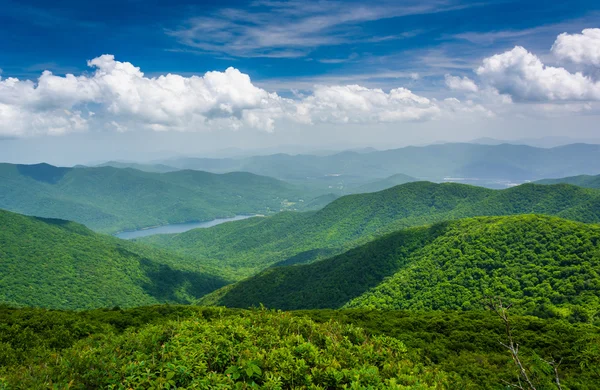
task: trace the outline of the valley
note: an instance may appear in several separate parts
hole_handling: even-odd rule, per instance
[[[221,218],[206,222],[192,222],[177,224],[172,224],[156,227],[151,227],[133,231],[126,231],[113,234],[118,238],[130,240],[159,234],[177,234],[187,232],[187,231],[199,228],[207,228],[219,225],[223,223],[242,220],[253,217],[254,216],[242,216],[244,215],[227,218]]]

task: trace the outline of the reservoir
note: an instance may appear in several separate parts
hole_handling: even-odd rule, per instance
[[[171,224],[157,227],[131,231],[127,231],[115,234],[116,237],[123,239],[132,239],[154,235],[159,234],[170,234],[181,233],[198,228],[208,228],[227,222],[246,219],[255,216],[253,215],[242,215],[229,218],[222,218],[204,222],[194,222],[175,224]]]

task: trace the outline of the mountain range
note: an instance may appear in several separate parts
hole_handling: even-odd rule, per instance
[[[189,170],[160,173],[110,167],[87,167],[69,168],[57,167],[46,164],[28,165],[0,164],[0,208],[20,213],[42,217],[66,219],[81,223],[96,231],[110,233],[175,223],[209,220],[243,214],[266,214],[301,207],[305,192],[287,183],[271,178],[243,172],[220,174]]]
[[[563,184],[550,186],[527,184],[503,190],[493,190],[474,186],[451,183],[412,182],[375,193],[350,195],[339,198],[320,210],[311,212],[284,212],[268,217],[253,218],[228,223],[208,229],[197,229],[174,235],[159,235],[143,238],[137,241],[195,259],[199,263],[217,267],[230,275],[237,275],[238,280],[275,265],[286,265],[312,262],[339,254],[388,233],[405,228],[475,216],[496,216],[534,213],[552,215],[583,222],[600,223],[600,191]]]

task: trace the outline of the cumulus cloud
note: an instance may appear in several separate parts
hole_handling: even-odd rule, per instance
[[[469,102],[431,100],[404,88],[395,88],[388,92],[356,85],[317,85],[312,92],[289,99],[255,86],[249,76],[234,68],[228,68],[224,72],[212,71],[200,76],[185,77],[173,74],[148,77],[137,67],[130,63],[117,61],[112,55],[103,55],[87,62],[95,70],[93,74],[77,76],[70,74],[61,77],[45,70],[36,82],[14,78],[0,79],[0,136],[23,136],[41,134],[56,134],[97,129],[121,132],[136,129],[146,129],[154,131],[193,131],[226,127],[233,129],[251,128],[272,132],[279,121],[289,121],[306,125],[321,123],[383,123],[405,121],[422,121],[460,113],[481,113],[486,111]]]
[[[544,65],[539,58],[522,47],[518,46],[513,49],[504,53],[495,55],[484,59],[482,65],[475,70],[483,82],[495,88],[502,94],[510,94],[513,99],[520,100],[545,101],[564,101],[573,100],[577,101],[600,100],[600,82],[596,82],[589,77],[579,72],[573,74],[564,68]]]
[[[446,86],[452,90],[464,91],[467,92],[477,92],[479,88],[475,82],[466,76],[462,78],[448,74],[445,74],[445,80]]]
[[[570,34],[564,33],[559,35],[556,40],[551,49],[554,55],[561,59],[570,61],[577,64],[600,66],[600,28],[593,28],[591,29],[584,29],[581,34]]]
[[[440,108],[436,103],[424,97],[419,96],[404,88],[392,89],[388,94],[380,89],[372,89],[356,85],[347,85],[345,86],[316,86],[312,95],[305,98],[297,104],[297,119],[305,123],[323,122],[342,123],[364,123],[425,120],[433,118],[440,113]]]

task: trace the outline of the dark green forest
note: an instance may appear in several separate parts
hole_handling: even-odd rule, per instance
[[[128,307],[167,302],[188,303],[209,292],[226,284],[226,280],[213,276],[216,271],[199,265],[192,269],[181,266],[189,262],[176,255],[96,233],[77,223],[61,220],[30,217],[0,210],[0,303],[22,306],[69,309],[78,309],[119,306]]]
[[[198,229],[175,235],[160,235],[144,238],[139,241],[189,257],[200,263],[218,267],[240,279],[257,273],[273,265],[308,263],[333,256],[368,242],[385,234],[405,228],[475,216],[511,215],[532,213],[552,215],[583,222],[600,222],[600,191],[562,184],[551,186],[527,184],[504,190],[493,190],[472,186],[452,183],[438,184],[427,182],[413,182],[370,194],[360,194],[341,197],[317,212],[294,213],[285,212],[266,218],[254,218],[225,224],[209,229]]]
[[[500,296],[514,301],[516,313],[568,319],[572,321],[600,322],[600,227],[556,218],[532,215],[505,217],[482,217],[436,224],[432,226],[401,230],[335,257],[307,265],[273,267],[256,276],[219,290],[201,299],[201,304],[213,304],[231,307],[248,307],[263,304],[268,307],[288,310],[303,309],[352,307],[363,308],[427,310],[477,310],[485,296]]]

